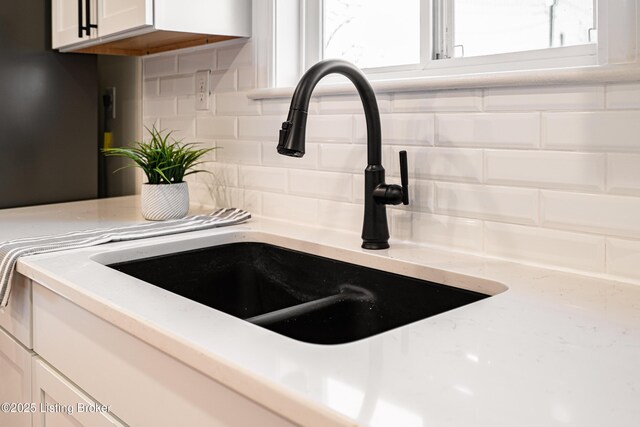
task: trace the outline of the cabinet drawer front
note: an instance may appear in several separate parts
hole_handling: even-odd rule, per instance
[[[219,426],[254,426],[267,427],[278,426],[293,427],[292,423],[155,348],[103,320],[39,285],[34,285],[34,348],[39,355],[81,388],[100,402],[109,405],[113,414],[125,422],[136,427]]]
[[[49,427],[76,427],[80,426],[93,427],[127,427],[110,415],[106,407],[96,402],[58,373],[49,366],[40,357],[34,357],[32,370],[33,378],[33,401],[38,409],[34,413],[34,425]]]
[[[4,310],[0,311],[0,326],[27,348],[32,349],[32,303],[31,299],[32,285],[31,280],[24,276],[18,273],[14,273],[12,281],[11,293],[8,306]]]
[[[31,363],[32,353],[25,349],[4,331],[0,328],[0,403],[4,403],[27,404],[32,402],[31,397]],[[31,427],[31,414],[27,412],[12,412],[0,411],[0,426],[25,427]]]

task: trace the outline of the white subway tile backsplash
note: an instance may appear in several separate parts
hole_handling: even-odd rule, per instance
[[[273,166],[280,167],[284,169],[290,168],[295,169],[303,168],[304,169],[316,169],[319,157],[318,152],[318,144],[307,143],[305,147],[305,155],[301,158],[287,156],[279,154],[276,149],[277,145],[277,142],[273,142],[262,142],[262,164],[266,166]]]
[[[186,142],[195,144],[199,148],[214,148],[214,150],[207,153],[203,156],[201,160],[206,163],[206,166],[199,168],[204,170],[211,171],[212,166],[216,160],[216,143],[212,140],[208,140],[200,138],[190,138],[183,141]],[[205,173],[199,173],[194,175],[200,180],[205,181],[203,180],[211,181],[211,174]]]
[[[147,138],[148,133],[146,129],[159,128],[159,119],[156,117],[143,117],[142,123],[144,132],[142,134],[144,139],[146,140]]]
[[[605,102],[605,92],[603,86],[555,86],[541,87],[532,87],[504,88],[486,89],[484,95],[484,107],[486,111],[506,111],[557,110],[588,110],[603,109]]]
[[[288,115],[290,107],[291,102],[291,98],[276,98],[272,99],[262,99],[262,113],[265,115],[276,115],[280,117],[281,121],[285,121]],[[308,114],[313,115],[318,114],[318,100],[312,99],[308,107]]]
[[[486,164],[486,183],[519,186],[528,186],[540,188],[561,188],[581,190],[604,191],[605,183],[605,155],[593,153],[573,153],[544,151],[489,150],[485,151]]]
[[[394,240],[405,241],[413,241],[412,220],[412,211],[406,210],[390,210],[388,213],[388,223],[390,234],[391,246]]]
[[[435,211],[439,214],[467,217],[525,224],[536,224],[538,219],[538,190],[530,189],[445,183],[435,183]]]
[[[323,96],[319,97],[318,102],[319,114],[355,114],[364,117],[363,103],[358,95],[335,95],[333,96]],[[380,113],[385,113],[390,111],[390,105],[391,103],[389,95],[380,95],[376,97],[378,108]]]
[[[251,166],[239,166],[239,187],[255,190],[282,192],[286,192],[288,179],[287,176],[287,170],[282,168],[263,167]]]
[[[238,88],[242,90],[252,89],[256,87],[256,74],[254,66],[245,66],[237,68],[237,72]]]
[[[416,212],[410,212],[399,210],[393,210],[393,217],[392,238],[415,241],[454,249],[481,252],[483,244],[483,228],[482,221],[455,217]]]
[[[556,113],[543,113],[543,146],[548,148],[581,151],[640,151],[640,111],[611,111],[609,112],[578,112]]]
[[[434,186],[433,182],[421,180],[410,179],[409,184],[409,190],[410,208],[415,211],[419,211],[434,212]]]
[[[219,208],[225,207],[244,208],[244,190],[237,188],[233,188],[217,186],[208,186],[207,190],[209,194],[209,199],[212,200],[213,205]]]
[[[640,154],[619,153],[621,154],[607,154],[607,190],[612,193],[640,196]]]
[[[436,114],[436,145],[447,146],[463,146],[515,148],[538,148],[540,138],[540,118],[539,113],[481,113],[477,114]]]
[[[199,137],[215,139],[234,139],[238,137],[237,124],[238,120],[236,117],[220,116],[204,116],[196,118],[196,135]]]
[[[572,193],[555,191],[542,191],[541,195],[542,211],[542,222],[545,226],[625,237],[640,237],[640,198],[635,197]]]
[[[253,215],[262,215],[262,192],[260,191],[244,190],[244,199],[243,201],[244,209],[251,213]]]
[[[203,205],[208,206],[219,206],[215,199],[216,199],[215,194],[211,190],[205,183],[192,181],[191,177],[187,177],[189,196],[191,204]]]
[[[272,99],[266,99],[262,100],[262,113],[265,115],[276,115],[280,117],[281,121],[285,121],[290,108],[291,100],[287,98],[276,98]]]
[[[261,105],[260,101],[250,100],[245,93],[220,93],[215,95],[216,109],[216,113],[226,115],[259,115],[261,112]]]
[[[273,141],[274,147],[277,145],[279,134],[283,120],[281,116],[269,116],[264,115],[260,116],[255,116],[239,117],[239,132],[240,138],[247,139],[253,139]]]
[[[253,64],[253,54],[251,42],[246,42],[242,44],[239,44],[217,49],[217,69],[222,70],[233,68],[238,68],[244,66],[249,66]]]
[[[143,105],[143,116],[146,117],[172,116],[176,114],[177,108],[177,101],[175,97],[170,97],[168,98],[148,98],[144,100]]]
[[[340,142],[351,142],[353,137],[353,120],[351,115],[338,115],[334,116],[309,114],[306,127],[306,136],[308,141],[327,142],[333,141]]]
[[[197,51],[178,55],[178,73],[194,73],[200,70],[212,70],[216,69],[216,59],[215,50],[199,50]]]
[[[483,171],[483,151],[476,149],[433,147],[420,148],[416,147],[397,147],[393,146],[389,170],[391,174],[399,176],[399,153],[402,149],[407,151],[408,172],[410,177],[450,181],[481,182]]]
[[[640,279],[640,241],[636,240],[631,240],[612,238],[607,238],[607,272],[614,275],[626,277],[630,277],[636,279]]]
[[[334,229],[339,229],[359,234],[360,235],[362,230],[363,212],[363,207],[362,205],[325,200],[318,200],[318,210],[317,223],[322,227]]]
[[[318,213],[318,200],[314,198],[302,197],[272,193],[262,193],[262,214],[266,216],[297,223],[313,224],[317,223]]]
[[[215,71],[211,73],[210,78],[210,91],[213,93],[218,93],[231,92],[236,91],[238,87],[237,80],[237,70],[229,70],[225,71]]]
[[[353,186],[351,174],[333,173],[316,171],[300,170],[291,169],[289,172],[289,190],[292,194],[345,201],[353,201],[353,196],[352,192]]]
[[[485,240],[484,247],[487,254],[498,257],[539,263],[595,272],[604,272],[605,266],[605,239],[599,236],[516,225],[490,222],[485,222]]]
[[[188,117],[185,118],[181,117],[177,117],[169,118],[162,117],[160,120],[160,129],[174,132],[170,135],[177,140],[184,138],[190,138],[195,136],[195,119]]]
[[[238,166],[234,164],[228,164],[217,162],[213,162],[208,164],[209,165],[207,169],[212,173],[207,175],[211,176],[211,181],[214,185],[228,187],[238,187]],[[204,173],[199,175],[205,175]]]
[[[318,165],[320,169],[334,171],[358,173],[363,173],[367,165],[367,146],[358,144],[320,144]]]
[[[353,174],[353,188],[354,202],[359,203],[364,203],[364,173]]]
[[[224,140],[219,140],[217,143],[216,157],[218,162],[225,162],[243,164],[253,164],[257,165],[261,163],[261,146],[260,142],[254,141]]]
[[[455,111],[481,111],[482,107],[482,91],[478,89],[476,90],[446,90],[440,91],[418,92],[398,93],[393,96],[392,107],[392,112],[432,112]]]
[[[606,107],[609,109],[640,109],[640,83],[626,83],[622,84],[611,84],[606,86],[607,100]]]
[[[183,95],[195,94],[195,80],[193,75],[187,75],[183,76],[177,76],[160,78],[160,96]]]
[[[145,79],[143,82],[143,98],[146,99],[150,97],[154,97],[159,95],[159,78],[154,78],[152,79]]]
[[[177,96],[177,115],[182,116],[192,116],[196,114],[195,103],[195,95],[189,95],[185,96]]]
[[[177,57],[174,55],[163,55],[161,56],[156,56],[143,59],[143,73],[145,78],[148,78],[166,75],[175,74],[177,71]]]
[[[381,122],[382,138],[383,144],[394,144],[396,143],[406,145],[408,144],[425,146],[434,144],[434,139],[435,119],[433,114],[386,114],[381,116]],[[355,116],[355,138],[357,142],[366,142],[367,136],[366,122],[364,117],[359,116]]]
[[[398,152],[404,149],[409,153],[410,205],[387,207],[392,239],[407,240],[498,257],[640,280],[640,146],[640,77],[637,82],[600,85],[571,85],[385,93],[378,95],[383,140],[382,155],[388,183],[399,183]],[[291,97],[250,100],[245,93],[256,88],[257,74],[252,41],[241,41],[143,58],[143,125],[177,130],[176,138],[220,147],[207,158],[217,160],[204,166],[213,174],[200,174],[189,178],[192,202],[245,208],[256,215],[361,233],[363,211],[364,170],[367,163],[366,126],[360,99],[355,95],[323,95],[310,100],[305,157],[290,158],[276,153],[278,132],[289,111]],[[209,111],[195,111],[195,71],[211,69]]]

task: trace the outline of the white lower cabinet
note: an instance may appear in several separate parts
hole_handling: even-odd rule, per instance
[[[2,406],[0,413],[0,426],[25,427],[31,427],[31,403],[31,365],[32,353],[21,345],[4,330],[0,328],[0,402]]]
[[[11,336],[28,349],[32,349],[32,281],[26,277],[18,273],[14,273],[12,281],[11,292],[9,303],[4,309],[0,310],[0,327]]]
[[[0,411],[0,427],[127,427],[173,427],[178,426],[201,427],[296,427],[293,423],[156,348],[120,329],[38,284],[31,281],[24,291],[30,294],[23,314],[17,315],[16,307],[0,316],[0,404],[4,404]],[[33,342],[33,351],[24,346]],[[10,332],[3,327],[10,327]]]
[[[43,427],[127,427],[114,418],[109,412],[109,407],[96,402],[61,375],[40,358],[36,356],[32,362],[32,394],[35,411],[33,413],[33,426]]]
[[[92,314],[44,287],[33,283],[33,333],[34,351],[55,368],[54,372],[40,361],[34,369],[34,392],[42,400],[50,397],[53,401],[76,402],[87,396],[109,406],[111,413],[124,423],[137,427],[173,427],[178,426],[201,427],[295,427],[291,422],[154,347]],[[62,394],[61,387],[53,388],[51,376],[56,377],[58,371],[72,382],[76,395]],[[70,425],[111,426],[105,417],[94,423],[78,419],[79,424]],[[42,384],[42,378],[48,378],[49,382]],[[47,427],[66,424],[46,424]],[[35,422],[34,426],[46,425]]]

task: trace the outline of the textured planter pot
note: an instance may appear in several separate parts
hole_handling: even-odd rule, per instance
[[[141,197],[142,213],[145,219],[150,220],[162,220],[183,218],[187,215],[189,207],[189,199],[188,186],[186,182],[174,184],[142,184]]]

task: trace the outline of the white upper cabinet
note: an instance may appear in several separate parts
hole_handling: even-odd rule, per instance
[[[90,35],[86,34],[85,26],[87,14],[86,10],[87,4],[89,8],[90,21],[96,24],[96,0],[52,0],[52,47],[56,48],[77,43],[88,40],[97,36],[97,28],[90,28]]]
[[[139,28],[153,25],[153,0],[98,0],[99,5],[97,18],[99,23],[98,33],[101,37],[125,31],[134,30]]]
[[[105,54],[134,55],[142,55],[217,42],[234,38],[251,36],[251,0],[52,0],[52,48],[64,51]]]

